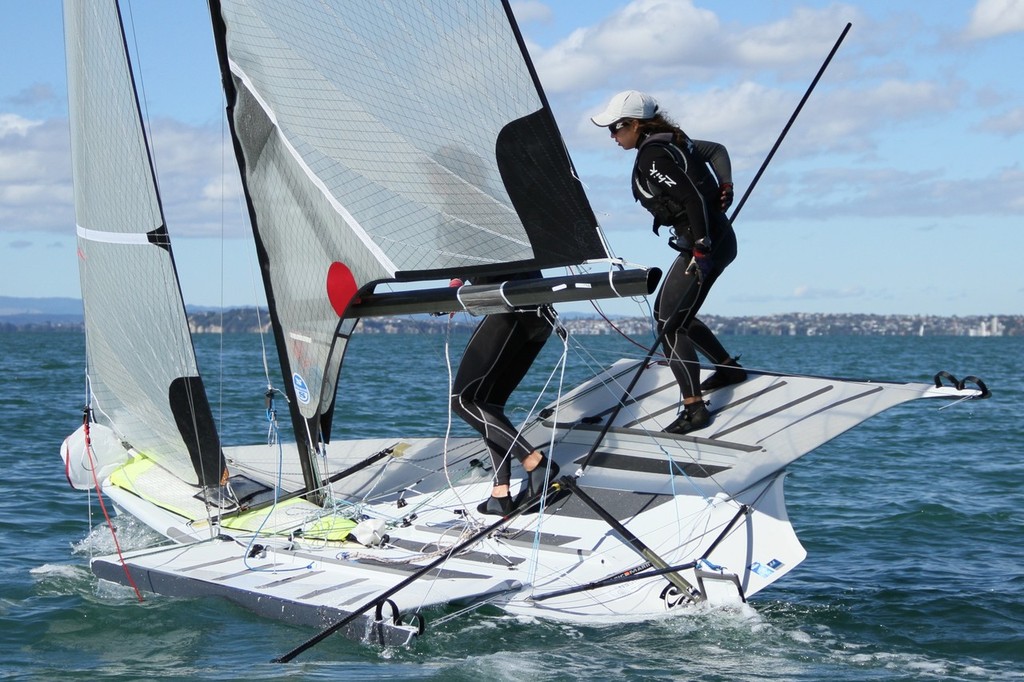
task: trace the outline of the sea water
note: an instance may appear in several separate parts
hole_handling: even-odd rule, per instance
[[[2,333],[2,422],[0,520],[0,679],[416,680],[989,680],[1024,679],[1024,474],[1022,422],[1024,339],[944,337],[730,337],[725,343],[747,366],[790,372],[907,381],[929,381],[938,370],[981,376],[994,393],[991,399],[954,404],[919,400],[881,414],[793,464],[786,486],[789,515],[810,556],[797,569],[738,609],[696,608],[662,620],[639,623],[561,624],[509,616],[487,607],[434,624],[455,610],[429,615],[426,634],[408,648],[390,649],[332,637],[287,665],[268,662],[316,634],[313,630],[266,620],[218,599],[178,599],[146,594],[140,603],[130,589],[99,582],[87,568],[89,554],[111,552],[113,544],[94,499],[68,488],[57,449],[80,422],[84,400],[84,337],[78,333]],[[466,337],[438,335],[365,335],[352,343],[339,392],[335,438],[470,433],[460,421],[449,422],[446,385]],[[281,388],[272,353],[259,335],[198,336],[195,344],[225,443],[260,442],[266,435],[264,396],[268,386]],[[619,337],[582,337],[586,355],[571,343],[562,372],[563,345],[554,337],[509,407],[516,420],[530,415],[538,392],[547,387],[542,404],[552,400],[561,382],[567,386],[620,356],[643,353]],[[116,520],[122,544],[144,543],[150,532],[124,518]]]

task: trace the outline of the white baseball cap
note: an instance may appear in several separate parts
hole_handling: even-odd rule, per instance
[[[634,90],[630,90],[619,93],[612,97],[604,111],[592,117],[591,121],[598,126],[605,127],[623,119],[637,119],[641,120],[653,118],[658,111],[658,103],[654,98],[644,93]]]

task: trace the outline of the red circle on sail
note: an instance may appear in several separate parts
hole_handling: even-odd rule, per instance
[[[340,262],[333,262],[329,268],[326,285],[328,298],[337,315],[341,318],[358,289],[353,275],[348,267]]]

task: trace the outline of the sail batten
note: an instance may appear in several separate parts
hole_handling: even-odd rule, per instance
[[[129,233],[92,229],[77,225],[76,230],[78,237],[85,241],[89,241],[116,244],[129,244],[150,245],[150,240],[147,238],[146,233]]]

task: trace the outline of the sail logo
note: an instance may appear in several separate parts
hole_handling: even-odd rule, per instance
[[[310,394],[309,389],[304,379],[297,373],[293,373],[293,384],[297,400],[304,404],[308,404],[310,401]]]

